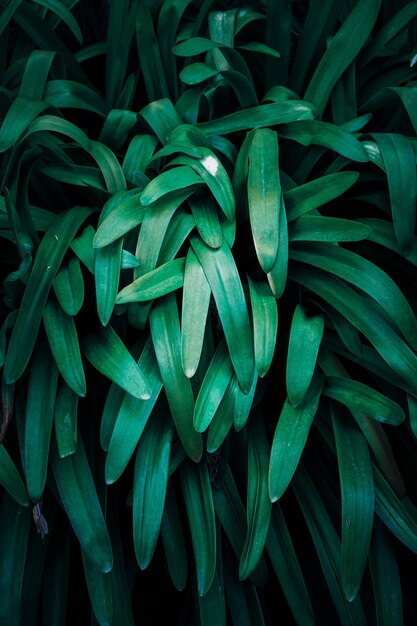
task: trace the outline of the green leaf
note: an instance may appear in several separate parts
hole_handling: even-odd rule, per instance
[[[6,494],[3,497],[0,513],[0,522],[2,530],[0,537],[0,548],[1,552],[0,567],[0,593],[3,600],[0,604],[0,621],[11,626],[20,626],[21,622],[22,596],[22,585],[26,559],[31,518],[29,509],[22,507]]]
[[[99,138],[101,142],[109,147],[116,152],[120,151],[129,138],[131,132],[137,121],[137,114],[134,112],[129,110],[117,108],[110,111],[102,128]]]
[[[150,9],[144,4],[139,4],[136,9],[136,35],[139,57],[149,103],[168,96],[168,89],[162,64],[161,59],[158,40],[155,34]]]
[[[375,600],[377,622],[378,626],[401,626],[403,623],[403,608],[401,583],[398,564],[395,552],[391,542],[385,531],[381,522],[375,518],[373,534],[371,542],[369,558],[370,569]]]
[[[163,263],[173,259],[176,255],[194,228],[195,224],[194,218],[183,209],[180,209],[173,218],[170,228],[163,241],[160,249],[159,262]]]
[[[236,387],[239,387],[235,374],[231,379],[224,395],[210,424],[207,439],[207,453],[216,453],[224,443],[232,427],[234,422]]]
[[[136,454],[133,490],[133,533],[135,553],[140,569],[144,570],[149,564],[154,553],[158,537],[163,513],[166,493],[173,427],[172,423],[168,416],[161,415],[157,413],[148,423],[140,440]]]
[[[296,407],[302,404],[305,398],[311,383],[316,365],[317,357],[323,335],[324,327],[324,320],[322,315],[307,316],[302,304],[298,304],[293,315],[291,326],[287,360],[286,375],[286,383],[288,399],[292,406]]]
[[[127,250],[122,250],[121,261],[121,270],[130,269],[136,269],[140,264],[138,260],[136,259],[135,255],[130,252]]]
[[[81,438],[78,433],[78,441],[77,450],[74,454],[60,459],[56,445],[52,445],[51,458],[52,468],[64,509],[83,550],[100,572],[105,573],[110,571],[113,565],[112,548],[94,483]]]
[[[384,24],[371,40],[364,50],[360,57],[361,65],[364,65],[374,58],[380,56],[384,49],[407,25],[417,15],[417,3],[413,0],[408,2],[389,19]]]
[[[191,247],[187,254],[184,275],[184,283],[182,303],[181,332],[181,352],[182,364],[185,375],[190,379],[195,375],[200,361],[209,310],[211,291],[203,270]]]
[[[280,58],[280,53],[276,50],[260,42],[249,42],[247,43],[238,45],[237,48],[243,50],[256,53],[263,54],[276,58]]]
[[[150,163],[158,141],[156,137],[152,135],[136,135],[130,142],[123,161],[122,167],[126,180],[130,182],[134,182],[134,175],[137,171],[144,173]]]
[[[326,396],[343,404],[353,411],[359,411],[381,422],[395,425],[399,425],[405,418],[403,410],[397,403],[363,383],[346,378],[332,376],[327,378],[325,387],[323,392]]]
[[[216,530],[212,492],[206,464],[200,463],[194,467],[188,462],[184,462],[180,470],[181,487],[190,528],[196,568],[198,592],[201,597],[209,590],[215,575],[216,567]]]
[[[223,135],[241,131],[287,123],[298,120],[313,119],[312,107],[303,101],[293,100],[294,101],[266,104],[246,109],[232,113],[220,118],[198,124],[198,126],[205,134],[210,135],[212,134]]]
[[[172,98],[176,102],[178,98],[178,76],[176,59],[172,52],[172,50],[176,42],[178,33],[183,23],[185,13],[192,0],[168,0],[161,5],[158,20],[158,28],[157,32],[160,48],[161,58],[165,73],[168,88]]]
[[[4,152],[10,148],[15,144],[31,123],[41,112],[47,108],[47,105],[43,102],[36,101],[29,97],[23,96],[19,96],[13,102],[3,121],[0,131],[0,153]]]
[[[113,616],[113,602],[110,584],[110,574],[101,572],[97,565],[88,556],[83,549],[81,549],[84,574],[89,596],[94,614],[99,624],[111,624]]]
[[[296,470],[306,443],[312,423],[317,411],[323,386],[323,381],[321,375],[315,375],[303,403],[297,407],[292,406],[287,398],[285,402],[278,420],[272,443],[269,471],[269,493],[271,501],[274,502],[282,496],[290,483]]]
[[[105,468],[105,478],[107,484],[112,484],[120,477],[131,458],[159,396],[162,386],[158,365],[151,340],[148,339],[138,361],[138,365],[144,374],[151,390],[151,397],[147,400],[138,399],[129,394],[125,394],[119,406],[114,407],[115,418],[109,445]]]
[[[4,31],[12,19],[15,12],[19,7],[23,0],[11,0],[3,10],[0,19],[0,35]]]
[[[223,583],[223,572],[221,554],[221,546],[217,545],[216,571],[210,588],[204,596],[198,596],[199,614],[201,626],[211,626],[214,622],[219,626],[226,626],[226,608]]]
[[[417,320],[408,302],[397,285],[385,272],[372,262],[361,256],[343,248],[324,243],[311,245],[293,246],[290,253],[291,258],[308,263],[314,266],[332,273],[355,286],[370,296],[382,307],[391,322],[411,344],[413,348],[417,348]],[[369,238],[375,238],[371,234]]]
[[[13,382],[20,378],[30,358],[35,343],[49,291],[66,252],[80,226],[90,214],[90,209],[83,207],[75,207],[55,219],[54,223],[46,232],[38,249],[28,283],[26,287],[10,341],[5,366],[5,377],[8,382]]]
[[[256,253],[260,264],[265,273],[269,272],[273,266],[278,252],[279,234],[279,219],[281,199],[281,189],[278,162],[278,148],[277,133],[267,129],[258,129],[254,133],[249,153],[248,190],[248,202],[251,227]]]
[[[218,216],[214,198],[208,195],[201,196],[194,194],[188,201],[192,214],[195,220],[197,229],[202,239],[209,247],[216,248],[220,247],[223,239],[223,235]]]
[[[123,288],[118,294],[116,298],[116,303],[121,304],[129,302],[142,302],[152,300],[168,294],[182,287],[184,282],[185,258],[178,258],[162,265],[138,278],[132,283]]]
[[[79,261],[76,257],[71,256],[66,264],[61,267],[56,276],[53,282],[53,288],[56,296],[61,307],[66,314],[74,316],[80,311],[84,300],[84,281]]]
[[[183,57],[190,57],[198,55],[209,51],[210,50],[224,46],[224,44],[216,42],[206,38],[202,37],[192,37],[174,46],[172,51],[175,55]]]
[[[37,344],[34,357],[31,365],[27,398],[25,425],[24,465],[27,487],[30,498],[35,504],[41,499],[45,486],[47,473],[49,450],[58,377],[58,371],[46,342],[42,340]],[[45,381],[49,382],[45,386]]]
[[[71,244],[71,248],[75,253],[79,259],[87,268],[94,275],[94,255],[93,240],[95,232],[94,228],[90,225],[83,230],[80,236],[74,239]]]
[[[356,56],[366,42],[371,32],[377,18],[380,6],[382,0],[359,0],[332,40],[316,69],[304,95],[305,100],[312,103],[319,112],[323,113],[333,88],[340,77]]]
[[[135,189],[127,191],[121,191],[113,195],[107,202],[103,210],[102,216],[92,243],[95,249],[107,246],[121,237],[137,226],[142,222],[145,210],[141,205],[140,200],[140,191]]]
[[[395,232],[401,250],[406,254],[410,249],[414,235],[417,194],[416,162],[413,149],[408,138],[400,134],[388,133],[374,133],[373,136],[378,145],[384,164],[387,176],[392,214]]]
[[[126,181],[122,169],[116,156],[112,150],[98,141],[91,141],[90,153],[92,157],[96,162],[100,169],[104,179],[107,189],[110,194],[114,194],[118,192],[126,189]]]
[[[146,400],[150,398],[151,394],[149,386],[143,373],[122,341],[111,327],[112,326],[108,326],[93,334],[88,334],[83,341],[83,351],[87,358],[96,369],[136,398]]]
[[[89,139],[85,133],[76,125],[66,120],[56,116],[50,115],[43,115],[30,123],[26,132],[21,141],[23,141],[33,134],[40,132],[55,132],[62,134],[71,139],[86,151],[91,151],[91,144]]]
[[[103,117],[107,115],[108,111],[107,107],[101,96],[84,84],[75,81],[58,79],[56,80],[49,80],[46,85],[43,99],[54,108],[61,109],[72,108],[90,111]]]
[[[369,158],[367,152],[360,142],[352,135],[339,126],[332,124],[315,120],[303,120],[283,125],[279,129],[279,134],[305,146],[316,145],[332,150],[345,157],[353,161],[362,162],[368,162]]]
[[[243,290],[233,256],[226,242],[217,250],[211,249],[194,236],[191,243],[198,259],[202,266],[216,302],[217,309],[226,339],[231,360],[240,384],[244,392],[248,392],[252,384],[254,372],[253,364],[254,360],[253,349],[253,342],[248,313]]]
[[[68,587],[70,550],[70,533],[68,527],[64,531],[56,535],[56,544],[57,550],[53,552],[53,545],[48,551],[48,555],[46,559],[44,577],[43,575],[42,594],[43,598],[42,603],[42,623],[46,626],[55,626],[64,620],[67,613]]]
[[[404,482],[397,465],[391,444],[381,424],[365,414],[358,411],[351,411],[355,419],[366,438],[385,476],[397,495],[401,497],[405,494],[405,489]],[[355,362],[359,362],[372,372],[376,372],[378,376],[385,377],[391,383],[395,375],[389,367],[373,349],[367,346],[362,345],[360,358],[356,357],[352,358],[352,354],[347,353],[349,358]],[[321,368],[327,376],[349,377],[348,373],[341,363],[334,354],[323,350],[320,355],[319,362]],[[340,353],[344,356],[345,352],[343,348]],[[328,343],[327,339],[324,340]],[[401,385],[401,379],[399,379]]]
[[[27,492],[21,477],[12,459],[2,443],[0,446],[0,483],[15,501],[22,506],[27,506],[29,503]]]
[[[282,199],[281,204],[279,227],[279,240],[277,257],[271,270],[267,275],[268,282],[274,295],[277,299],[282,296],[286,286],[288,271],[288,253],[289,249],[288,242],[288,229],[286,211],[284,203]]]
[[[181,80],[185,83],[189,85],[193,85],[198,84],[212,78],[218,74],[218,70],[209,66],[205,63],[197,62],[199,63],[193,63],[185,67],[179,75]]]
[[[274,570],[294,617],[298,624],[313,626],[315,622],[313,611],[301,568],[296,554],[293,545],[280,505],[277,502],[272,508],[272,514],[266,542],[266,548]]]
[[[187,188],[202,184],[202,178],[188,166],[180,166],[168,170],[160,174],[149,183],[143,191],[140,199],[143,206],[147,206],[155,202],[165,195],[180,191]]]
[[[256,390],[258,381],[258,376],[255,374],[252,386],[250,390],[247,394],[244,394],[239,385],[234,386],[235,401],[234,404],[234,427],[237,432],[243,429],[250,414],[254,400]]]
[[[183,526],[181,522],[171,481],[168,481],[166,494],[165,505],[161,523],[161,536],[170,576],[174,586],[179,591],[183,591],[187,582],[187,562],[186,549],[183,531]]]
[[[294,267],[291,272],[292,279],[305,286],[321,297],[334,307],[364,334],[395,373],[414,388],[417,371],[417,359],[415,355],[405,343],[372,305],[355,291],[338,279],[333,278],[318,270],[311,271],[306,268],[299,270]]]
[[[54,52],[42,50],[34,50],[30,55],[26,63],[19,91],[19,96],[24,97],[31,98],[38,101],[42,101],[47,78],[56,53]]]
[[[160,299],[155,303],[150,314],[150,322],[151,334],[161,375],[174,423],[179,436],[188,455],[195,461],[200,461],[202,454],[202,442],[201,435],[196,432],[193,427],[194,399],[190,381],[183,372],[181,360],[181,342],[178,312],[175,296],[171,294]]]
[[[152,129],[162,144],[165,144],[171,132],[183,123],[171,101],[166,98],[164,98],[151,102],[138,112],[145,120]]]
[[[21,28],[36,45],[40,50],[54,50],[65,61],[65,65],[70,69],[73,76],[91,88],[92,84],[89,79],[86,73],[63,42],[63,41],[53,30],[37,11],[35,7],[33,7],[28,3],[22,3],[14,15],[14,19]]]
[[[278,308],[273,294],[269,286],[266,282],[254,282],[248,277],[251,304],[252,308],[254,340],[254,345],[255,363],[257,371],[260,377],[264,377],[270,368],[274,355],[278,329]]]
[[[78,401],[79,397],[67,384],[63,383],[57,394],[54,407],[54,425],[58,451],[61,458],[71,455],[77,450],[77,429]]]
[[[227,465],[225,471],[224,478],[221,487],[212,491],[214,505],[216,514],[237,558],[240,559],[247,531],[247,526],[246,513],[229,466]],[[265,584],[267,573],[266,564],[262,556],[261,560],[255,571],[251,574],[250,579],[256,584],[262,586]]]
[[[204,432],[208,427],[213,419],[226,391],[233,374],[233,370],[229,355],[227,348],[226,342],[222,341],[219,345],[210,363],[199,391],[196,401],[193,420],[194,428],[199,432]]]
[[[371,232],[369,228],[352,220],[337,218],[309,215],[301,217],[292,223],[289,229],[289,236],[290,242],[298,241],[346,242],[367,239]]]
[[[116,107],[121,95],[126,74],[128,70],[129,55],[131,51],[131,46],[133,37],[135,30],[135,11],[136,7],[129,8],[129,2],[126,0],[122,0],[115,5],[110,5],[106,19],[106,27],[107,32],[105,54],[106,52],[106,74],[105,78],[106,94],[106,100],[111,106]]]
[[[266,433],[262,421],[253,420],[249,423],[248,432],[248,480],[247,503],[247,534],[240,559],[239,570],[239,579],[245,579],[252,573],[258,564],[263,552],[270,522],[271,510],[271,503],[268,492],[268,475],[269,455],[270,451]]]
[[[359,625],[366,624],[366,620],[359,597],[352,602],[348,602],[343,594],[341,578],[341,550],[340,541],[333,524],[327,507],[306,469],[301,466],[294,477],[294,491],[315,546],[322,570],[332,599],[337,612],[340,623],[344,625],[353,624]]]
[[[385,525],[397,538],[400,542],[409,548],[412,552],[417,553],[417,510],[410,500],[406,497],[399,499],[395,494],[376,467],[373,466],[374,479],[375,483],[375,512]]]
[[[48,9],[52,12],[56,14],[67,26],[76,38],[81,46],[83,42],[83,36],[80,28],[76,20],[69,10],[61,3],[56,0],[34,0],[34,2]]]
[[[50,297],[44,309],[43,316],[45,330],[52,353],[59,370],[62,376],[71,389],[80,396],[85,396],[86,392],[86,384],[84,370],[82,362],[76,327],[73,318],[62,310],[58,302]]]
[[[225,589],[228,606],[231,616],[233,626],[265,626],[265,622],[259,597],[257,593],[255,585],[248,581],[239,581],[238,576],[237,567],[232,567],[231,559],[229,555],[225,552],[224,565],[224,573]]]
[[[371,537],[374,512],[374,488],[370,456],[366,440],[348,413],[331,410],[340,478],[342,505],[341,517],[342,521],[341,574],[344,593],[347,600],[351,602],[358,595],[367,560]]]
[[[114,558],[114,563],[113,568],[109,574],[111,587],[111,591],[113,602],[113,622],[118,623],[125,624],[125,626],[134,626],[134,621],[132,613],[132,602],[127,573],[128,562],[134,564],[125,557],[122,542],[121,531],[117,513],[114,513],[109,516],[109,525],[112,542]]]

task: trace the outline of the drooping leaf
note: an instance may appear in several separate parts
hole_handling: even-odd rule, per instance
[[[90,213],[90,210],[84,207],[75,207],[57,218],[55,222],[45,234],[36,255],[34,265],[22,301],[9,345],[5,366],[5,375],[8,382],[13,382],[21,376],[30,358],[35,343],[47,297],[56,274],[59,269],[65,254],[77,231]]]
[[[286,378],[287,392],[289,401],[295,408],[303,403],[310,386],[316,364],[317,356],[322,338],[324,329],[324,320],[322,316],[318,315],[308,317],[302,305],[300,303],[296,308],[292,319],[287,359]]]
[[[44,326],[51,350],[58,368],[64,379],[71,389],[80,396],[85,396],[86,392],[86,386],[84,370],[82,362],[76,327],[73,318],[62,310],[59,304],[55,299],[49,298],[43,313]]]
[[[384,164],[387,176],[392,214],[395,232],[400,247],[406,254],[411,247],[415,226],[415,209],[417,194],[416,161],[411,144],[407,137],[396,133],[377,133],[373,136],[378,145]]]
[[[368,448],[365,438],[348,414],[332,409],[332,418],[335,437],[341,487],[342,505],[341,517],[342,521],[341,573],[344,592],[348,601],[352,601],[358,594],[367,560],[372,531],[374,507],[374,487],[370,457]]]
[[[193,427],[194,399],[190,381],[184,374],[181,361],[180,330],[178,311],[175,296],[170,294],[158,300],[151,311],[150,318],[151,335],[162,379],[173,419],[179,436],[189,456],[195,461],[199,461],[202,455],[202,444],[201,435],[196,432]]]
[[[273,359],[278,329],[278,310],[276,302],[272,292],[267,283],[263,282],[256,282],[248,278],[253,319],[254,339],[254,347],[255,363],[257,371],[260,377],[264,377],[267,373],[271,365]]]
[[[30,497],[35,504],[40,500],[45,487],[47,472],[51,434],[52,430],[54,405],[55,401],[58,377],[58,371],[46,341],[42,339],[37,345],[34,357],[31,365],[27,398],[25,425],[24,467],[28,492]],[[48,385],[44,384],[47,379]]]
[[[73,454],[60,459],[56,445],[52,445],[51,458],[53,471],[61,499],[65,510],[82,547],[86,554],[99,570],[103,573],[109,572],[113,564],[112,549],[108,533],[81,437],[78,435],[77,451]]]
[[[316,69],[304,95],[304,99],[308,102],[312,102],[319,112],[323,112],[331,92],[338,79],[356,56],[366,42],[376,21],[382,0],[360,0],[343,23],[341,27],[334,37]]]
[[[276,133],[268,129],[259,129],[254,132],[249,154],[248,189],[248,205],[252,232],[255,248],[260,265],[266,273],[271,270],[277,256],[279,240],[278,232],[279,226],[279,217],[281,202],[281,193],[278,163],[278,142]]]
[[[212,583],[216,569],[216,530],[212,494],[206,464],[200,463],[194,468],[188,463],[184,463],[181,468],[180,473],[182,492],[189,522],[196,566],[198,592],[201,597],[208,591]]]
[[[266,549],[271,560],[272,565],[293,614],[298,624],[314,625],[314,615],[303,574],[299,561],[295,552],[285,519],[279,504],[277,502],[272,508],[272,514],[266,542]]]
[[[195,428],[198,432],[202,432],[206,430],[212,421],[229,384],[233,371],[230,359],[225,341],[221,341],[211,361],[198,394],[195,405],[193,423]]]
[[[123,288],[116,297],[116,304],[122,304],[128,302],[142,302],[152,300],[168,294],[182,287],[184,280],[185,258],[179,258],[168,262],[151,271],[137,279],[132,283]]]
[[[247,515],[248,529],[240,560],[239,571],[239,579],[245,579],[252,573],[258,564],[264,549],[270,522],[271,510],[271,503],[268,492],[268,470],[270,449],[266,434],[260,423],[253,421],[249,423],[248,452],[248,482],[247,505]]]
[[[162,385],[159,370],[151,340],[149,338],[137,362],[146,377],[151,390],[151,397],[145,400],[136,398],[130,394],[124,394],[120,404],[114,407],[114,423],[109,444],[105,468],[105,477],[107,484],[111,484],[117,480],[123,472],[132,456],[161,391]]]
[[[328,377],[326,383],[324,390],[325,395],[343,404],[354,411],[362,412],[370,416],[379,421],[397,425],[401,423],[405,417],[403,410],[398,404],[365,384],[350,379],[339,377]]]
[[[151,560],[156,546],[163,513],[167,485],[171,443],[173,432],[173,425],[168,416],[157,413],[147,425],[138,445],[136,456],[133,490],[133,525],[134,531],[133,535],[136,558],[141,569],[145,569]]]
[[[143,373],[122,341],[111,327],[111,326],[100,329],[98,333],[87,335],[82,342],[83,350],[87,358],[97,370],[131,394],[136,398],[146,400],[150,398],[151,394],[149,386]]]
[[[283,495],[289,484],[299,463],[314,418],[318,407],[323,385],[322,376],[316,375],[307,394],[303,403],[297,407],[292,406],[287,398],[285,402],[278,420],[273,439],[269,469],[269,495],[273,503]]]
[[[194,251],[202,266],[213,294],[228,346],[230,357],[241,387],[246,393],[251,388],[253,377],[253,343],[247,308],[242,287],[235,262],[230,250],[225,241],[217,251],[209,248],[194,236],[191,241]]]
[[[209,309],[211,293],[211,289],[200,263],[191,247],[187,254],[184,275],[184,283],[182,305],[181,330],[181,354],[184,373],[189,378],[193,377],[197,370],[200,361]]]

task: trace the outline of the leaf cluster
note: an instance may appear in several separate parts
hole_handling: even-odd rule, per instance
[[[73,588],[84,585],[80,603],[89,598],[95,624],[159,624],[163,595],[177,624],[261,626],[283,618],[285,623],[395,626],[416,620],[417,608],[412,591],[401,584],[407,561],[415,565],[417,542],[416,438],[417,434],[417,309],[416,288],[417,116],[416,111],[417,1],[359,0],[263,1],[231,4],[212,0],[119,0],[98,5],[87,0],[14,0],[0,2],[0,363],[3,416],[0,435],[0,624],[71,624],[85,609],[73,601]]]

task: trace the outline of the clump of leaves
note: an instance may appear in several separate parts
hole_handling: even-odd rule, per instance
[[[417,618],[414,593],[400,582],[417,549],[416,439],[417,434],[416,203],[417,118],[414,105],[416,88],[417,3],[376,0],[313,2],[270,0],[233,6],[211,0],[120,0],[100,6],[86,0],[1,2],[0,29],[0,262],[2,291],[0,345],[3,414],[0,451],[0,482],[4,488],[0,512],[0,622],[10,625],[63,624],[86,617],[84,603],[88,595],[96,624],[159,624],[167,606],[173,623],[259,626],[282,618],[286,622],[397,625]]]

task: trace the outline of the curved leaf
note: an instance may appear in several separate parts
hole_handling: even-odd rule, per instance
[[[247,308],[242,287],[235,262],[228,245],[224,242],[220,248],[216,250],[211,249],[194,236],[191,241],[194,251],[203,268],[213,294],[228,346],[230,357],[240,384],[244,392],[248,392],[251,387],[253,378],[253,343]]]

